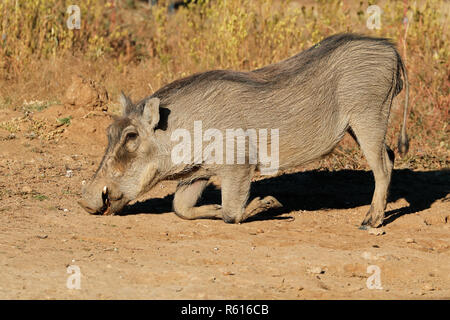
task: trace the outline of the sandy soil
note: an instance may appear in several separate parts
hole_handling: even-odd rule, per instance
[[[377,236],[357,228],[369,207],[373,189],[373,179],[370,171],[314,171],[314,164],[296,172],[254,182],[253,196],[273,195],[284,204],[283,208],[264,213],[241,225],[230,225],[218,220],[184,221],[174,215],[171,206],[175,182],[163,182],[147,195],[128,207],[122,216],[90,216],[77,205],[80,194],[81,182],[90,178],[101,159],[106,142],[105,129],[111,120],[101,112],[89,113],[81,109],[71,110],[55,106],[24,117],[23,111],[0,110],[0,122],[10,121],[11,129],[0,129],[0,298],[27,299],[229,299],[394,299],[450,298],[450,172],[398,170],[394,173],[384,234]],[[67,289],[68,265],[77,265],[81,272],[81,289]],[[372,274],[367,272],[370,265],[379,267],[382,289],[369,289],[365,283]],[[204,202],[219,202],[220,190],[212,183],[202,198]],[[70,124],[56,125],[56,118],[72,116]]]

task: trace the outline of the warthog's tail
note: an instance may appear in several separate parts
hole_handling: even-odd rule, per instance
[[[403,75],[405,86],[405,101],[403,117],[403,121],[400,135],[398,141],[398,150],[401,156],[403,156],[408,152],[409,146],[409,140],[406,131],[406,125],[408,108],[409,98],[409,84],[406,70],[403,62],[399,54],[397,52],[398,63]]]

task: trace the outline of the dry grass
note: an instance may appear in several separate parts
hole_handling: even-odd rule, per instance
[[[323,1],[227,0],[200,0],[195,4],[169,15],[164,4],[152,7],[141,1],[78,0],[81,10],[81,29],[71,31],[66,26],[68,0],[33,0],[27,1],[5,0],[0,3],[0,108],[23,108],[24,102],[33,100],[59,102],[74,73],[103,83],[115,101],[121,88],[137,99],[145,96],[174,79],[204,70],[224,68],[228,69],[249,70],[286,58],[314,44],[327,36],[340,32],[353,32],[392,38],[406,62],[411,86],[408,131],[411,138],[411,149],[407,156],[397,162],[397,166],[415,168],[449,168],[449,129],[450,81],[448,16],[450,8],[449,1]],[[345,141],[333,156],[321,161],[321,166],[329,168],[359,168],[361,154],[354,144]],[[404,92],[394,105],[388,140],[394,146],[399,131]],[[371,4],[378,4],[383,10],[380,30],[369,30],[366,26],[366,9]],[[408,24],[402,23],[405,16],[410,20]]]

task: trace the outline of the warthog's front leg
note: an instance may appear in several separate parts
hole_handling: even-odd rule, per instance
[[[235,167],[222,175],[222,210],[223,220],[228,223],[240,223],[253,216],[259,213],[267,210],[271,208],[278,208],[282,206],[274,197],[270,196],[261,199],[258,197],[254,199],[247,205],[250,189],[251,181],[254,171],[254,167],[240,166],[237,168]]]
[[[258,197],[252,200],[246,207],[241,221],[244,221],[253,216],[259,213],[269,210],[269,209],[280,208],[282,207],[282,205],[277,199],[272,196],[266,196],[265,198],[261,199]]]
[[[208,180],[201,180],[197,180],[191,183],[187,183],[181,182],[177,187],[174,198],[173,204],[175,212],[181,218],[189,220],[198,219],[213,219],[215,218],[222,219],[221,205],[207,205],[196,207],[195,206],[201,194],[208,183]]]
[[[222,175],[222,206],[214,204],[195,207],[196,204],[201,194],[209,181],[205,179],[201,179],[190,183],[180,182],[175,193],[173,204],[175,212],[179,217],[189,220],[200,219],[222,219],[228,223],[240,223],[257,214],[272,208],[278,208],[282,206],[274,197],[268,196],[262,199],[258,197],[254,199],[246,206],[250,190],[251,178],[254,172],[254,168],[243,166],[236,168],[232,168]]]

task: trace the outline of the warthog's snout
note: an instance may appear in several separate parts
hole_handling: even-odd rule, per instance
[[[113,214],[121,210],[124,206],[123,199],[123,193],[113,192],[114,189],[105,184],[97,183],[92,183],[83,189],[83,198],[79,202],[80,206],[84,208],[87,212],[91,214],[95,214],[108,215]]]

